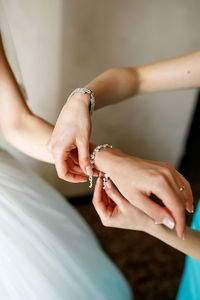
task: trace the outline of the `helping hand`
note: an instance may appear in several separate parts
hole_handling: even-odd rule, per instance
[[[59,116],[55,127],[52,135],[49,141],[47,146],[53,157],[59,178],[63,179],[67,181],[76,183],[79,182],[85,182],[86,178],[85,174],[90,175],[92,174],[92,170],[90,162],[89,146],[89,142],[91,131],[91,123],[89,111],[90,96],[86,94],[82,94],[76,93],[69,99],[63,108]],[[81,168],[82,173],[77,174],[73,173],[70,169],[70,163],[72,163],[72,153],[74,150],[78,150],[78,162]]]

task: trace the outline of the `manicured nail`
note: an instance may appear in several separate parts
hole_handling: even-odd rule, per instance
[[[91,166],[87,166],[86,168],[86,172],[88,176],[92,176],[93,174]]]
[[[169,228],[169,229],[173,229],[175,225],[173,221],[172,222],[169,218],[165,218],[162,220],[162,224]]]
[[[182,240],[185,240],[185,231],[182,236]]]
[[[100,183],[100,177],[98,177],[96,183],[98,186]]]
[[[155,221],[154,223],[155,225],[159,225],[163,223],[161,222]]]
[[[107,188],[111,189],[112,187],[112,185],[110,181],[109,180],[106,184]]]
[[[192,208],[191,213],[194,213],[194,205],[192,203]]]

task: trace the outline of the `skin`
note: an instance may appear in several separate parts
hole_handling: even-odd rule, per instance
[[[86,85],[86,88],[91,89],[95,96],[96,102],[95,109],[101,108],[107,105],[115,104],[133,96],[146,93],[196,88],[200,87],[200,50],[193,53],[163,61],[157,62],[152,64],[141,66],[125,68],[116,68],[110,69],[100,75]],[[56,156],[55,161],[59,177],[67,180],[68,166],[66,163],[62,164],[65,156],[70,154],[71,149],[77,148],[79,155],[79,163],[83,171],[89,175],[92,171],[90,168],[89,143],[91,131],[91,121],[88,113],[88,109],[91,97],[87,94],[76,93],[64,106],[57,121],[53,134],[48,144],[48,148],[52,155]],[[77,128],[66,136],[65,130],[66,126]],[[59,137],[65,136],[65,140]],[[77,119],[77,108],[79,117]]]
[[[27,105],[20,90],[13,73],[8,63],[4,50],[2,40],[0,35],[0,108],[0,130],[6,140],[12,145],[19,150],[32,157],[45,162],[54,163],[54,160],[51,154],[47,149],[46,145],[53,131],[53,126],[49,123],[32,113],[30,109]],[[68,161],[69,167],[72,174],[78,181],[86,181],[85,175],[83,180],[83,173],[78,165],[75,164],[73,160],[69,157]]]
[[[147,65],[127,68],[116,68],[110,69],[103,73],[86,85],[86,88],[91,89],[95,95],[96,103],[95,109],[98,109],[107,105],[114,104],[139,94],[183,89],[196,88],[200,86],[200,51],[199,51],[179,57]],[[65,180],[69,180],[70,172],[67,159],[70,155],[72,150],[77,149],[79,155],[78,160],[80,166],[83,172],[88,175],[92,174],[92,169],[90,163],[90,157],[89,144],[91,129],[91,121],[88,111],[90,100],[90,96],[77,93],[65,104],[61,112],[52,135],[48,143],[48,148],[52,155],[53,155],[59,177]],[[170,211],[175,211],[175,215],[176,229],[180,237],[184,231],[184,219],[183,208],[179,203],[179,209],[177,206],[179,201],[175,192],[171,192],[166,175],[162,180],[164,179],[165,193],[169,194],[173,193],[172,198],[167,200],[162,199],[166,207]],[[163,173],[167,174],[174,179],[175,173],[169,165],[165,165]],[[155,219],[155,205],[151,204],[151,208],[145,207],[151,217]],[[159,182],[160,166],[154,166],[154,170],[158,178],[154,181]],[[65,133],[67,127],[74,128],[73,132]],[[129,184],[127,180],[123,189],[125,197],[127,192],[125,187]],[[136,177],[136,183],[138,185],[142,178]],[[174,203],[173,210],[171,204],[172,199],[177,199]],[[140,194],[140,201],[144,203],[144,198]],[[153,179],[149,177],[148,186]],[[187,210],[193,211],[190,205]],[[175,182],[180,181],[177,176]],[[149,200],[146,205],[150,204]],[[161,218],[161,215],[157,218]]]
[[[53,150],[53,154],[47,151],[46,144],[52,134],[53,126],[32,113],[25,102],[6,58],[1,39],[0,40],[0,103],[1,107],[0,116],[0,128],[6,140],[15,147],[28,155],[41,160],[52,163],[56,161],[57,171],[61,165],[67,166],[67,172],[65,175],[69,182],[77,182],[86,181],[85,175],[73,158],[78,148],[78,158],[80,162],[82,150],[80,151],[88,142],[91,128],[91,124],[88,110],[89,104],[87,95],[76,95],[76,100],[72,99],[63,109],[63,121],[56,123],[56,129],[53,134],[60,132],[59,141],[55,147],[49,146]],[[138,195],[137,200],[138,206],[142,209],[158,222],[162,222],[164,215],[175,222],[178,234],[182,237],[184,230],[184,216],[183,212],[185,207],[192,212],[191,199],[188,195],[188,199],[183,201],[184,197],[176,196],[177,191],[172,186],[168,185],[168,192],[174,193],[174,200],[175,202],[174,207],[178,207],[179,213],[175,215],[170,212],[171,205],[165,200],[161,199],[169,207],[169,211],[160,209],[160,217],[158,214],[158,206],[156,211],[155,206],[148,200],[146,205],[141,206],[142,201],[138,201],[145,193],[148,198],[150,194],[150,190],[148,186],[146,191],[142,190]],[[162,177],[162,184],[170,182],[170,176],[174,176],[175,171],[166,166],[162,168],[154,163],[150,163],[146,168],[141,166],[143,170],[140,175],[143,176],[151,164],[155,172],[158,176],[154,176],[159,183]],[[120,188],[133,204],[136,198],[132,198],[131,191],[125,190],[122,185]],[[60,143],[65,145],[65,140],[70,141],[70,148],[63,153],[64,147],[60,147]],[[65,128],[70,128],[66,135],[66,130],[63,131],[63,122],[67,124]],[[166,171],[166,176],[159,176],[161,169]],[[113,175],[113,180],[119,181],[120,175]],[[109,158],[110,161],[114,161],[115,156],[114,152]],[[181,185],[186,184],[183,179],[179,179]],[[76,118],[81,106],[80,118]],[[190,192],[189,184],[187,186],[186,194]],[[59,165],[56,160],[62,155]],[[66,113],[69,117],[66,123],[65,117]],[[86,138],[84,134],[88,135],[87,143],[85,143]],[[78,131],[78,137],[74,140],[70,138],[76,137]],[[137,183],[138,177],[133,180]],[[129,167],[129,162],[126,166]]]
[[[158,224],[165,224],[166,218],[175,224],[177,234],[181,238],[183,238],[185,230],[185,207],[189,212],[193,212],[193,198],[189,182],[171,165],[168,163],[149,161],[138,158],[122,153],[120,150],[107,148],[98,152],[95,157],[95,168],[107,174],[117,187],[121,194],[133,205],[150,217]],[[150,199],[151,194],[155,195],[163,202],[164,206],[163,208]],[[179,187],[185,185],[185,191],[180,192]]]
[[[95,188],[94,194],[93,201],[94,206],[104,226],[109,227],[116,227],[125,229],[142,231],[155,237],[159,239],[167,244],[188,255],[200,261],[200,232],[194,230],[186,226],[186,231],[184,237],[182,240],[178,238],[174,230],[170,230],[162,225],[156,225],[151,218],[150,218],[140,210],[134,206],[122,196],[114,184],[109,180],[104,191],[102,188],[102,175],[97,181]]]

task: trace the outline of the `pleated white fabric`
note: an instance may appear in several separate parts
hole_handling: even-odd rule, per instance
[[[113,300],[124,300],[132,298],[128,284],[118,270],[103,252],[93,234],[85,222],[73,208],[66,202],[64,198],[38,176],[4,151],[0,149],[0,300],[7,300],[75,300],[83,299],[100,300],[106,299]]]

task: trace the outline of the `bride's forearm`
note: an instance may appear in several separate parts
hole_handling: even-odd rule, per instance
[[[192,229],[188,227],[186,227],[185,238],[184,240],[180,239],[176,234],[176,232],[168,229],[165,226],[161,225],[155,225],[151,220],[147,229],[147,233],[157,238],[187,255],[188,255],[198,260],[200,260],[200,232]]]
[[[30,113],[24,115],[22,121],[18,122],[17,126],[9,128],[5,131],[4,136],[7,141],[16,148],[29,156],[30,156],[39,160],[50,163],[54,163],[53,158],[51,154],[47,149],[47,143],[51,135],[53,130],[53,126],[49,123],[38,117]]]
[[[2,40],[0,34],[0,108],[0,128],[1,132],[6,140],[15,147],[28,155],[43,161],[54,163],[51,155],[48,151],[46,145],[47,142],[50,137],[53,130],[53,126],[47,122],[38,117],[33,114],[27,105],[21,92],[18,85],[14,75],[10,67],[4,51]]]

